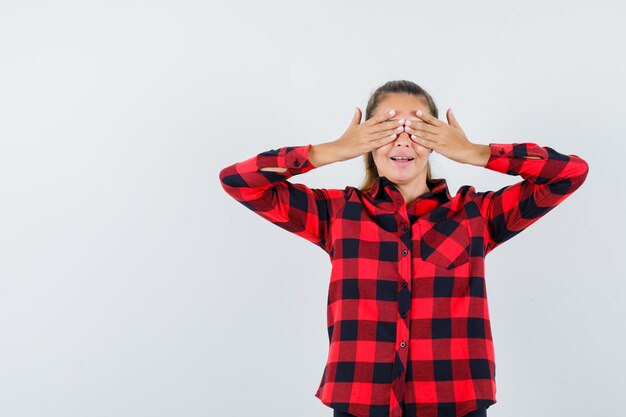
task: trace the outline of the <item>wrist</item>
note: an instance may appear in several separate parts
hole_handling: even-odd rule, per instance
[[[326,142],[321,144],[313,145],[310,147],[308,156],[309,160],[314,167],[319,167],[339,161],[336,146],[333,142]]]
[[[491,150],[490,145],[486,144],[480,144],[472,143],[470,146],[465,163],[477,166],[484,167],[487,163],[490,158]]]

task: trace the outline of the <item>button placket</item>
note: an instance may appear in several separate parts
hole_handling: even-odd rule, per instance
[[[407,341],[410,336],[410,327],[408,321],[409,312],[411,301],[411,294],[408,288],[411,277],[411,261],[410,251],[411,247],[410,236],[411,231],[408,213],[403,199],[401,195],[397,195],[396,200],[398,204],[397,208],[398,220],[398,231],[401,255],[398,265],[400,275],[401,285],[399,289],[397,309],[399,317],[396,336],[396,340],[400,341],[398,359],[406,372],[408,349],[404,349],[409,345]],[[401,377],[398,381],[402,381]]]

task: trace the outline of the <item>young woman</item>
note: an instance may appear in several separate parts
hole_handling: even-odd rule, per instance
[[[449,109],[446,115],[448,123],[439,120],[437,107],[429,94],[413,82],[402,80],[388,82],[374,92],[368,103],[364,123],[358,108],[350,125],[338,140],[317,145],[288,146],[267,151],[222,169],[219,176],[224,191],[251,210],[280,227],[311,241],[329,254],[332,267],[328,293],[327,319],[329,342],[328,358],[316,396],[326,405],[334,409],[334,417],[485,417],[487,408],[496,402],[495,361],[484,273],[484,259],[488,253],[541,218],[580,187],[588,174],[588,164],[577,155],[567,155],[531,142],[478,144],[470,141]],[[434,151],[456,162],[485,168],[505,174],[522,176],[523,180],[495,191],[476,191],[473,186],[463,185],[452,198],[444,178],[432,178],[428,156]],[[361,188],[316,189],[288,181],[289,177],[364,154],[366,174]]]

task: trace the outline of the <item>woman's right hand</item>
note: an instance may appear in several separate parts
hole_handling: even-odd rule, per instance
[[[332,142],[341,161],[349,160],[392,142],[404,130],[404,120],[388,120],[394,117],[395,113],[385,113],[372,117],[363,123],[360,123],[362,117],[361,110],[357,107],[354,116],[347,129],[340,138]]]

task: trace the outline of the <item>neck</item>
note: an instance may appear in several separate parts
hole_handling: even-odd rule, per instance
[[[404,184],[400,184],[396,183],[396,186],[402,195],[404,199],[407,206],[414,202],[416,200],[422,195],[431,191],[428,187],[426,183],[426,174],[418,176],[415,180],[410,183]]]

